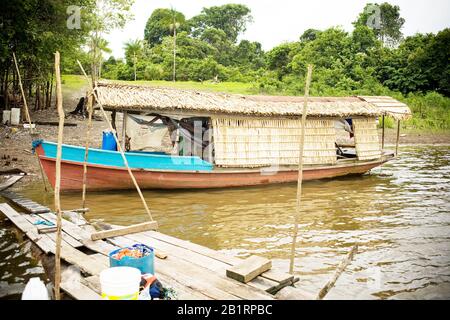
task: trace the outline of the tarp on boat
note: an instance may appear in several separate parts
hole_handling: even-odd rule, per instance
[[[172,154],[176,153],[172,143],[168,127],[160,120],[155,120],[155,116],[146,116],[127,114],[126,124],[127,134],[130,140],[130,151],[140,151],[163,152],[168,154]]]

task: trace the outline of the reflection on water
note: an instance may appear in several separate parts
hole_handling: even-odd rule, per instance
[[[21,295],[26,284],[31,277],[39,277],[48,282],[44,274],[44,270],[33,258],[31,254],[31,243],[19,232],[16,229],[10,228],[10,222],[0,213],[0,299],[20,299]]]
[[[313,292],[317,292],[330,278],[338,264],[354,243],[358,243],[360,251],[326,298],[331,299],[342,298],[347,299],[422,298],[427,299],[450,298],[450,146],[428,147],[402,147],[401,158],[380,168],[374,169],[371,175],[305,183],[303,188],[302,215],[300,219],[300,236],[296,254],[295,269],[301,280],[300,285]],[[273,264],[288,271],[296,184],[262,187],[188,192],[170,191],[146,191],[145,195],[154,217],[160,223],[160,231],[238,256],[257,254],[273,259]],[[103,219],[108,222],[118,224],[131,224],[145,221],[147,218],[136,192],[88,193],[89,219]],[[23,192],[30,197],[51,206],[54,197],[42,193],[42,187],[36,183]],[[62,199],[63,210],[80,207],[80,194],[65,194]],[[15,271],[4,270],[2,265],[0,283],[12,283],[16,280],[4,276]],[[3,248],[8,245],[16,247],[2,236]],[[18,281],[23,281],[23,277],[16,277]]]

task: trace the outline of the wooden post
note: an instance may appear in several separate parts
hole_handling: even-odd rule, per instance
[[[294,274],[294,259],[295,255],[296,243],[298,231],[298,221],[300,213],[301,198],[302,190],[303,166],[303,158],[305,130],[307,111],[307,105],[311,80],[312,70],[312,65],[308,65],[308,69],[307,74],[305,88],[303,109],[302,113],[301,126],[301,136],[299,148],[299,154],[298,177],[298,182],[296,200],[296,209],[295,216],[294,231],[291,249],[290,262],[289,273]]]
[[[382,118],[382,150],[384,150],[385,136],[385,115],[383,115]]]
[[[93,96],[92,94],[88,94],[88,100],[87,104],[88,112],[88,123],[86,137],[86,142],[84,159],[83,168],[83,179],[82,200],[82,208],[85,209],[86,202],[86,198],[87,176],[87,164],[89,148],[90,140],[90,134],[92,118],[93,108]]]
[[[61,164],[62,146],[64,122],[64,113],[62,101],[61,76],[60,73],[60,55],[58,51],[55,54],[55,66],[57,101],[57,109],[59,117],[58,138],[56,161],[56,174],[54,196],[55,208],[57,215],[57,228],[56,239],[55,262],[55,296],[56,300],[60,300],[61,265],[60,256],[61,258],[61,223],[62,225],[61,216],[60,193],[61,171]]]
[[[400,120],[397,120],[397,131],[396,144],[396,148],[395,155],[397,158],[398,154],[399,143],[400,133]]]
[[[14,51],[13,53],[13,57],[17,74],[18,75],[19,85],[24,103],[25,112],[28,123],[29,123],[30,129],[29,133],[33,141],[33,137],[35,134],[32,127],[31,118],[30,116],[26,98],[23,88],[21,77],[18,66],[17,60]],[[46,185],[45,178],[43,170],[42,165],[40,162],[37,152],[34,152],[40,170],[41,176],[45,191],[47,192],[48,190]]]
[[[126,131],[127,115],[127,111],[123,111],[123,116],[122,133],[122,149],[125,150],[126,138]]]
[[[13,56],[17,73],[19,85],[24,102],[25,113],[28,124],[29,122],[30,128],[30,133],[32,133],[33,132],[31,124],[31,118],[30,116],[28,107],[24,92],[22,84],[20,72],[19,71],[17,62],[16,57],[14,52],[13,51]]]
[[[124,153],[124,151],[119,141],[118,140],[116,132],[115,132],[101,103],[100,103],[97,95],[90,80],[80,62],[77,60],[78,63],[86,79],[90,85],[91,89],[99,107],[108,125],[110,130],[113,132],[113,136],[115,140],[120,153],[124,162],[124,164],[140,197],[144,207],[146,211],[149,216],[151,221],[153,221],[153,218],[144,197],[138,184],[132,172]]]

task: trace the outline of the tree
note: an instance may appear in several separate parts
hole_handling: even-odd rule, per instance
[[[80,9],[82,15],[89,13],[95,4],[93,0],[61,0],[57,1],[49,0],[36,1],[32,0],[11,0],[2,2],[2,9],[0,13],[1,28],[0,39],[0,94],[6,97],[10,91],[17,92],[18,84],[16,72],[12,62],[13,51],[18,59],[19,69],[22,74],[24,88],[29,101],[35,91],[35,108],[40,109],[49,107],[51,103],[54,51],[60,50],[63,64],[78,53],[78,48],[83,44],[90,29],[90,25],[87,20],[81,19],[80,24],[74,28],[68,28],[67,22],[68,18],[67,10],[71,5]]]
[[[110,48],[108,47],[109,43],[106,39],[100,37],[99,35],[95,36],[92,35],[88,41],[89,51],[88,53],[90,57],[91,62],[97,67],[95,69],[97,73],[96,75],[96,79],[100,78],[101,74],[102,64],[104,59],[103,54],[112,52]]]
[[[386,45],[391,47],[397,45],[401,40],[403,35],[401,31],[405,21],[400,15],[400,6],[394,6],[386,2],[380,4],[382,5],[370,3],[366,5],[362,13],[360,13],[357,19],[353,24],[355,27],[360,26],[367,26],[374,29],[375,35]]]
[[[104,45],[103,39],[103,35],[109,33],[110,30],[118,28],[123,28],[125,24],[133,15],[129,12],[134,0],[96,0],[96,5],[90,13],[85,16],[91,26],[92,30],[90,33],[90,52],[92,53],[91,60],[91,73],[93,84],[99,78],[102,59],[102,49],[100,46]]]
[[[232,43],[236,43],[237,38],[239,34],[245,31],[247,23],[252,21],[250,10],[247,6],[239,4],[228,4],[221,6],[215,6],[207,8],[203,8],[200,14],[192,18],[189,22],[193,29],[192,34],[197,37],[201,37],[202,33],[209,28],[215,28],[224,31],[227,37]]]
[[[379,43],[373,30],[365,25],[360,26],[356,26],[352,33],[352,43],[357,53],[358,52],[367,53],[371,48],[378,47]]]
[[[265,56],[266,64],[268,69],[277,71],[278,75],[278,80],[281,80],[283,76],[291,72],[290,67],[290,63],[292,59],[292,54],[296,45],[295,43],[285,43],[275,47],[271,50],[267,52]]]
[[[235,51],[234,59],[237,64],[244,68],[247,67],[251,69],[257,69],[263,67],[264,63],[264,53],[262,49],[261,43],[257,42],[251,42],[247,40],[241,40]]]
[[[388,52],[378,70],[379,80],[386,86],[393,90],[397,90],[405,94],[412,92],[425,92],[435,90],[447,96],[450,96],[450,29],[446,28],[436,35],[432,34],[418,34],[406,38],[396,50],[392,50]]]
[[[173,74],[172,81],[175,82],[176,80],[176,58],[177,30],[180,26],[180,22],[177,21],[177,13],[172,7],[171,12],[172,18],[172,22],[169,26],[169,28],[173,35]]]
[[[429,78],[429,86],[428,90],[435,90],[449,97],[450,95],[450,28],[446,28],[438,33],[430,42],[426,48],[421,52],[425,55],[416,59],[421,62],[422,68],[428,70]]]
[[[226,33],[222,30],[210,27],[204,30],[199,39],[207,43],[216,49],[214,55],[216,61],[223,65],[227,66],[231,64],[233,59],[234,49],[233,44],[227,37]]]
[[[310,28],[310,29],[305,30],[305,31],[300,37],[300,41],[302,42],[306,42],[315,40],[317,37],[321,32],[320,30]]]
[[[306,69],[307,64],[313,64],[317,70],[319,68],[323,68],[330,69],[337,64],[347,63],[351,58],[351,40],[347,32],[346,32],[340,28],[329,28],[318,35],[317,39],[306,43],[301,49],[292,59],[292,67],[294,72],[304,73]]]
[[[186,22],[184,14],[172,9],[160,8],[154,10],[151,15],[147,21],[146,26],[144,32],[144,38],[148,43],[152,47],[156,45],[161,43],[163,38],[167,36],[173,36],[175,29],[173,26],[174,21],[179,24],[178,28],[178,32],[185,31],[189,31],[189,26]]]
[[[190,74],[187,73],[191,70],[188,66],[190,62],[199,61],[207,58],[215,53],[215,48],[205,42],[195,38],[190,37],[187,32],[181,32],[177,34],[177,79],[181,80],[192,79]],[[167,80],[173,80],[173,45],[174,41],[173,36],[168,36],[163,38],[162,43],[153,47],[149,56],[150,63],[162,65],[164,71],[163,78]]]
[[[134,71],[134,81],[138,80],[137,79],[136,65],[138,60],[142,55],[143,51],[143,48],[142,41],[137,39],[135,40],[131,40],[126,43],[124,47],[126,60],[128,64],[132,63]]]

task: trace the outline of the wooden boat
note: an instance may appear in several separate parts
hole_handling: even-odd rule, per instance
[[[186,189],[219,188],[251,186],[282,183],[297,182],[298,172],[295,166],[273,169],[263,168],[251,169],[239,168],[218,168],[211,170],[175,170],[132,168],[133,173],[141,189]],[[356,159],[343,159],[338,164],[330,166],[305,166],[303,174],[303,180],[310,180],[332,178],[343,176],[363,174],[395,157],[392,152],[385,152],[381,158],[373,161],[360,161]],[[125,167],[121,166],[111,166],[94,163],[88,163],[87,174],[87,189],[96,191],[105,190],[135,189],[133,183]],[[63,159],[61,163],[61,191],[76,191],[82,189],[83,177],[83,162]],[[45,173],[54,188],[56,157],[46,156],[41,143],[36,149]],[[106,153],[110,155],[111,151]]]
[[[125,155],[141,189],[190,189],[240,187],[293,182],[297,181],[303,97],[238,96],[207,92],[140,86],[123,85],[115,83],[98,83],[95,89],[97,102],[106,110],[123,113],[122,134],[119,138],[123,149],[136,150],[154,150],[156,137],[170,136],[171,155],[131,151]],[[384,133],[380,144],[377,129],[377,117],[388,115],[398,120],[408,118],[411,113],[407,106],[389,97],[310,97],[308,103],[308,112],[305,126],[304,165],[303,180],[331,178],[365,173],[393,158],[395,154],[384,150]],[[133,183],[118,152],[90,148],[87,164],[87,189],[92,190],[109,190],[134,189]],[[61,166],[61,191],[73,191],[82,189],[84,152],[86,148],[64,145]],[[56,145],[48,141],[35,144],[42,166],[50,182],[54,185]],[[354,136],[352,153],[343,152],[337,143],[337,122],[344,123],[346,130]],[[153,148],[147,148],[150,142]]]
[[[126,152],[126,157],[129,167],[135,169],[154,169],[180,171],[212,171],[213,165],[195,156],[179,156],[175,157],[158,153],[148,152]],[[91,165],[98,165],[108,167],[120,167],[125,169],[123,159],[120,153],[116,151],[98,149],[94,148],[89,148],[87,162]],[[62,160],[66,160],[74,162],[83,163],[85,155],[85,147],[62,144]],[[38,155],[44,155],[50,158],[56,158],[57,144],[53,142],[38,140],[33,141],[33,148],[37,149]]]

